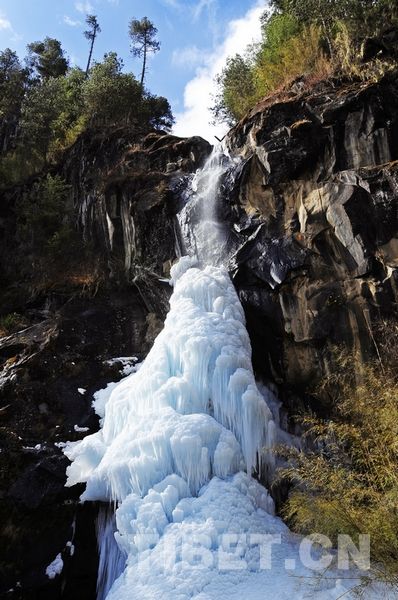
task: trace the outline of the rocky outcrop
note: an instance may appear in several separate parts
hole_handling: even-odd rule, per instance
[[[344,344],[365,356],[374,351],[373,325],[378,318],[396,314],[398,264],[398,80],[392,78],[376,84],[362,83],[342,85],[323,84],[310,92],[272,104],[261,104],[229,133],[227,143],[232,153],[241,155],[244,164],[232,202],[236,210],[235,228],[240,230],[240,246],[232,261],[234,280],[246,311],[253,344],[255,366],[259,372],[296,391],[306,389],[327,370],[331,346]]]
[[[91,406],[93,392],[120,378],[124,365],[119,361],[108,362],[110,358],[124,356],[142,359],[150,346],[148,314],[138,293],[131,290],[109,290],[91,298],[58,299],[59,307],[53,302],[43,320],[19,332],[0,339],[0,363],[2,370],[0,385],[0,536],[2,541],[0,549],[0,595],[10,588],[14,590],[11,598],[95,598],[97,559],[95,532],[95,507],[82,507],[79,503],[80,489],[65,489],[67,460],[62,454],[62,441],[79,439],[88,432],[97,431],[98,423]],[[60,576],[53,579],[47,577],[46,568],[60,552],[63,558],[64,568]],[[71,553],[71,544],[77,553]]]
[[[158,279],[168,275],[171,262],[180,254],[178,230],[175,217],[177,204],[179,200],[174,183],[200,167],[211,150],[211,145],[200,137],[183,139],[161,132],[154,132],[144,136],[125,130],[112,130],[111,135],[101,132],[93,136],[83,136],[68,157],[63,169],[65,179],[72,184],[74,205],[79,209],[79,223],[85,240],[93,241],[100,249],[108,265],[110,279],[123,277],[137,285],[149,310],[153,311],[159,308],[159,299],[162,298],[162,313],[167,312],[167,298],[158,284]]]

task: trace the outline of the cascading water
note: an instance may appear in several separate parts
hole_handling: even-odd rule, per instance
[[[221,179],[229,160],[217,149],[195,179],[196,193],[191,201],[200,207],[203,217],[194,232],[183,232],[185,243],[196,256],[185,256],[172,268],[171,277],[174,289],[164,327],[140,369],[109,389],[95,405],[102,419],[102,427],[98,432],[68,446],[65,451],[72,463],[68,470],[68,486],[85,481],[86,488],[81,500],[108,502],[115,507],[116,531],[114,535],[117,545],[109,537],[111,522],[109,518],[100,524],[100,538],[102,569],[97,597],[112,600],[187,600],[193,598],[197,600],[277,597],[286,599],[308,597],[309,583],[301,595],[297,579],[284,570],[284,558],[298,556],[298,543],[274,512],[273,502],[267,490],[251,477],[272,465],[275,424],[263,394],[257,388],[251,365],[251,349],[242,308],[225,266],[215,266],[223,242],[222,233],[215,219],[215,204]],[[333,579],[318,587],[315,598],[333,600],[346,589]],[[280,538],[273,555],[272,569],[265,567],[259,537],[263,540]],[[313,576],[301,566],[294,574]]]
[[[239,161],[228,156],[220,145],[215,147],[206,162],[203,168],[197,171],[191,184],[192,195],[179,214],[178,218],[183,239],[186,253],[195,255],[202,265],[220,265],[228,253],[229,235],[224,223],[218,217],[217,211],[220,198],[223,177],[229,170],[233,170],[234,165]]]

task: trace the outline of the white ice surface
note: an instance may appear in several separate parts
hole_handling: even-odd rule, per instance
[[[250,476],[272,466],[272,446],[277,428],[263,396],[256,387],[251,364],[251,350],[242,308],[226,270],[212,267],[198,270],[190,258],[184,258],[172,268],[171,279],[175,285],[164,327],[139,371],[95,394],[95,409],[102,419],[102,428],[97,432],[67,446],[64,451],[73,462],[68,469],[68,485],[87,482],[82,500],[113,502],[117,508],[115,537],[122,555],[127,557],[126,566],[106,597],[110,600],[150,599],[179,600],[266,599],[297,599],[336,600],[352,583],[325,577],[319,585],[317,574],[298,565],[299,539],[291,534],[281,520],[273,516],[273,502],[266,489]],[[254,535],[281,534],[281,543],[274,545],[272,569],[261,568],[258,545],[251,543],[250,536]],[[285,559],[295,559],[298,567],[293,571],[285,570]],[[115,545],[108,560],[112,564],[120,564]]]
[[[53,579],[62,572],[63,568],[63,561],[60,553],[59,553],[46,569],[46,574],[49,579]]]
[[[89,431],[89,427],[82,427],[76,424],[74,426],[74,430],[75,432],[84,433],[88,431]]]

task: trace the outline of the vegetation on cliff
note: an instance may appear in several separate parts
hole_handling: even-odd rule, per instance
[[[90,128],[98,126],[133,125],[144,132],[156,128],[169,129],[173,121],[170,106],[166,98],[153,95],[143,87],[145,65],[144,63],[140,83],[132,72],[125,72],[122,59],[114,52],[107,53],[101,62],[90,62],[96,37],[101,31],[95,15],[88,15],[86,21],[89,28],[84,34],[90,42],[88,63],[85,70],[76,66],[70,67],[60,42],[50,37],[28,45],[28,54],[23,63],[9,47],[0,53],[0,179],[2,187],[18,183],[60,159],[64,150],[71,146],[81,133]],[[153,28],[151,40],[146,40],[146,29],[142,35],[143,21],[134,21],[140,46],[133,46],[133,51],[145,56],[158,42],[153,38],[157,30],[147,18],[144,24]]]
[[[334,75],[376,77],[385,71],[385,65],[379,64],[369,69],[363,66],[363,59],[378,57],[379,61],[393,48],[393,54],[398,46],[398,32],[392,27],[398,24],[398,5],[392,0],[378,0],[372,3],[365,0],[272,0],[271,9],[262,15],[262,39],[260,43],[250,46],[244,56],[239,55],[231,56],[216,81],[218,89],[212,110],[216,121],[225,121],[232,125],[265,96],[275,93],[292,84],[298,77],[302,77],[307,85]],[[385,32],[381,40],[375,37]]]
[[[398,586],[398,519],[398,392],[396,343],[398,334],[396,321],[382,324],[382,340],[378,348],[379,361],[364,364],[359,357],[354,357],[346,351],[336,352],[331,373],[322,383],[317,392],[324,398],[329,398],[328,417],[323,419],[313,413],[299,417],[304,429],[304,450],[280,448],[281,455],[288,459],[290,466],[281,470],[279,475],[293,486],[289,497],[282,510],[283,515],[295,530],[305,534],[319,533],[328,536],[336,545],[340,534],[348,534],[357,544],[361,535],[369,535],[372,567],[364,581],[381,580]]]
[[[7,310],[4,330],[10,329],[9,322],[14,323],[16,318],[8,316],[9,308],[27,295],[33,297],[52,286],[88,288],[97,286],[99,257],[93,254],[89,239],[83,242],[81,233],[78,229],[78,208],[74,203],[70,175],[63,172],[63,165],[67,159],[67,152],[78,139],[90,138],[125,127],[130,137],[144,136],[153,130],[169,130],[174,120],[167,98],[153,95],[144,86],[146,54],[159,48],[154,25],[147,18],[131,21],[130,33],[133,46],[131,51],[144,59],[140,81],[124,68],[123,60],[114,52],[106,53],[101,62],[92,61],[93,48],[101,29],[96,15],[87,15],[85,36],[89,42],[87,64],[84,70],[77,66],[70,66],[60,41],[49,37],[27,44],[27,55],[23,61],[9,48],[0,52],[0,190],[3,196],[5,234],[10,236],[6,250],[10,257],[0,274],[3,291],[0,295],[0,308],[4,304]]]

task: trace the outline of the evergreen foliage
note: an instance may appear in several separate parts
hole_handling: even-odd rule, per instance
[[[148,54],[158,52],[160,49],[160,42],[156,39],[157,29],[151,21],[146,17],[144,17],[140,20],[136,19],[132,19],[129,25],[129,34],[131,41],[131,49],[133,56],[135,56],[143,59],[143,63],[140,82],[141,88],[143,88],[147,65],[147,60]]]
[[[230,125],[242,118],[249,108],[264,97],[281,90],[301,76],[311,83],[327,78],[332,74],[347,76],[361,76],[360,49],[365,38],[376,35],[384,31],[387,27],[398,24],[398,4],[392,0],[377,0],[370,2],[366,0],[271,0],[271,11],[264,13],[262,20],[262,40],[258,45],[249,47],[244,56],[237,55],[228,60],[225,67],[216,80],[218,90],[212,109],[216,121],[227,121]]]
[[[45,80],[50,78],[63,76],[66,74],[68,67],[68,62],[64,55],[60,42],[54,38],[46,37],[44,41],[39,41],[28,44],[28,51],[29,53],[27,61],[30,67],[41,79]]]
[[[90,43],[89,57],[85,71],[78,67],[70,68],[60,42],[47,36],[43,41],[31,42],[27,47],[26,68],[22,65],[15,52],[9,49],[0,52],[0,186],[4,187],[20,182],[60,159],[62,152],[72,145],[80,134],[90,127],[110,127],[121,124],[137,126],[143,132],[158,128],[169,129],[174,121],[167,98],[154,96],[143,87],[148,53],[158,51],[161,45],[156,39],[157,28],[146,18],[131,21],[130,28],[134,54],[144,58],[140,84],[133,74],[125,71],[121,60],[115,52],[106,53],[102,61],[92,63],[93,48],[97,36],[101,31],[96,15],[87,15],[86,20],[88,27],[84,34]]]
[[[84,35],[90,42],[90,48],[88,60],[85,75],[87,79],[89,73],[93,51],[95,41],[97,36],[101,31],[101,29],[96,16],[94,15],[87,15],[86,19],[86,23],[90,29],[84,31]]]

